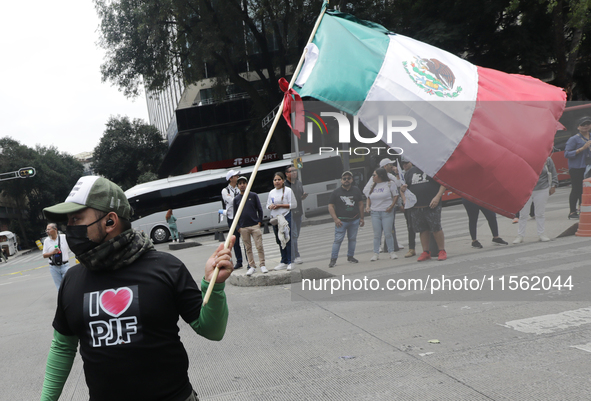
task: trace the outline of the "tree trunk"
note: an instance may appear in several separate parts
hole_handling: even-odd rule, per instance
[[[20,213],[18,215],[18,219],[19,227],[21,231],[21,237],[23,241],[20,246],[26,247],[28,249],[30,245],[23,222],[23,211],[24,207],[21,202],[20,199],[16,199],[16,201],[17,207]]]
[[[568,96],[566,100],[572,100],[572,92],[573,78],[577,60],[579,52],[580,45],[583,38],[583,34],[582,29],[576,28],[573,35],[571,46],[571,50],[568,56],[568,60],[566,64],[566,77],[567,81],[565,87]]]
[[[564,28],[563,0],[557,0],[557,1],[552,10],[552,14],[554,35],[554,41],[555,53],[557,61],[557,66],[556,77],[554,82],[557,86],[566,87],[567,82],[566,67],[566,56],[567,52]]]

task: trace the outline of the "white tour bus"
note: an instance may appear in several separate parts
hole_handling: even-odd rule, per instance
[[[170,233],[164,217],[168,209],[173,209],[173,213],[177,220],[177,227],[180,233],[184,235],[227,229],[227,221],[218,222],[218,210],[222,208],[221,190],[227,186],[225,175],[231,169],[215,169],[162,179],[138,185],[126,191],[125,193],[133,209],[132,224],[133,228],[143,231],[151,237],[155,244],[169,241]],[[300,171],[305,190],[309,195],[303,202],[304,213],[311,215],[327,211],[330,194],[340,183],[340,176],[343,170],[341,158],[334,155],[303,155],[303,167]],[[269,191],[273,188],[272,182],[274,173],[278,171],[284,172],[292,160],[282,160],[261,164],[254,183],[251,190],[258,194],[262,205],[265,219],[269,219],[269,211],[265,207]],[[241,170],[241,175],[250,178],[254,166],[233,168]]]

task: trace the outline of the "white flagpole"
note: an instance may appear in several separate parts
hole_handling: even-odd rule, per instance
[[[258,158],[244,194],[237,211],[235,212],[233,222],[229,230],[224,246],[227,249],[239,219],[257,173],[278,122],[282,115],[284,105],[284,101],[282,100],[277,114],[269,131]],[[217,278],[219,271],[219,267],[216,266],[206,293],[203,300],[203,305],[207,304]],[[305,49],[294,72],[288,88],[288,90],[292,88],[304,62],[307,49]],[[307,43],[307,44],[311,43],[317,31],[328,4],[326,4],[323,8],[318,18]]]

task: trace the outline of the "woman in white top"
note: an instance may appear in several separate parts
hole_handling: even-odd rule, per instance
[[[270,210],[271,219],[275,218],[280,215],[284,217],[288,224],[287,229],[290,230],[291,226],[291,209],[298,207],[291,188],[285,186],[285,178],[284,174],[280,172],[276,172],[273,179],[274,189],[270,191],[267,201],[266,207]],[[273,230],[275,235],[276,241],[280,248],[281,256],[281,263],[273,269],[280,270],[287,269],[289,272],[292,268],[291,262],[291,238],[286,244],[285,248],[281,248],[281,242],[279,236],[279,225],[273,225]]]
[[[382,232],[384,232],[386,243],[389,250],[394,250],[394,244],[392,230],[394,220],[394,209],[398,196],[398,191],[395,183],[390,180],[386,171],[384,168],[377,168],[372,176],[373,180],[373,184],[366,195],[367,199],[366,211],[371,213],[372,223],[374,234],[373,246],[374,254],[370,261],[375,261],[379,259],[379,250]],[[392,251],[390,254],[390,259],[397,259],[396,253]]]

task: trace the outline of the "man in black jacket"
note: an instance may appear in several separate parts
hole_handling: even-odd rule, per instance
[[[267,273],[268,271],[265,266],[265,259],[263,246],[262,235],[260,227],[263,219],[263,213],[261,204],[258,195],[251,191],[249,194],[241,214],[236,228],[242,237],[246,252],[249,268],[246,275],[250,276],[256,271],[256,266],[252,250],[251,235],[254,240],[258,253],[261,273]],[[240,203],[245,192],[248,182],[246,177],[243,176],[238,178],[237,184],[240,194],[235,197],[233,201],[233,205],[234,211],[237,211]]]

